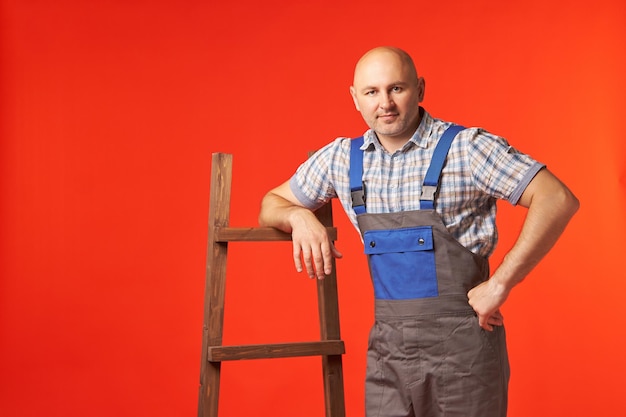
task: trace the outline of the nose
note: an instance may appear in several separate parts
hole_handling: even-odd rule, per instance
[[[380,100],[379,105],[381,109],[386,110],[392,107],[394,103],[391,97],[388,93],[384,93],[380,95]]]

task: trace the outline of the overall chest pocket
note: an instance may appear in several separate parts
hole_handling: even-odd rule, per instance
[[[374,287],[374,291],[376,299],[412,299],[438,296],[438,288],[436,272],[433,233],[431,226],[420,226],[407,228],[380,230],[369,230],[364,233],[364,250],[368,258],[370,270]]]

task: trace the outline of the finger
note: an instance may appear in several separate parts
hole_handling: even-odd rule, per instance
[[[322,244],[323,261],[324,271],[325,275],[329,275],[332,273],[333,263],[334,258],[342,258],[343,254],[337,249],[332,241],[328,241],[327,243]]]
[[[333,254],[334,257],[337,258],[341,258],[343,257],[342,253],[338,250],[336,248],[334,244],[332,243],[331,242],[331,247]]]
[[[318,279],[322,279],[325,277],[326,267],[326,262],[327,256],[326,251],[319,250],[319,251],[313,250],[313,260],[315,268],[316,275]]]
[[[314,268],[312,262],[310,249],[303,247],[298,243],[294,242],[294,261],[298,272],[305,270],[310,278],[314,278]]]
[[[503,321],[502,319],[494,318],[489,318],[491,319],[487,322],[492,326],[501,326],[503,325]]]
[[[307,273],[308,273],[309,278],[314,278],[315,276],[315,269],[313,263],[311,252],[310,250],[303,250],[302,255]]]
[[[468,296],[469,301],[470,299],[470,305],[471,303],[472,298],[474,291],[475,293],[475,287],[471,289],[470,290],[467,294]]]
[[[489,324],[489,318],[484,316],[479,316],[479,326],[485,330],[489,331],[493,331],[493,327]]]
[[[302,272],[303,268],[302,269],[301,252],[301,246],[294,242],[293,245],[293,254],[294,264],[297,272]]]
[[[498,311],[496,311],[490,318],[490,324],[497,325],[503,325],[504,318],[502,314]]]
[[[334,257],[333,256],[332,243],[328,243],[330,244],[325,244],[322,246],[323,264],[323,270],[325,275],[330,275],[332,272],[333,261]]]

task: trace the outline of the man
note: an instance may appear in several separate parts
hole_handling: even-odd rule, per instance
[[[366,384],[366,411],[368,416],[453,416],[498,417],[506,415],[509,372],[501,307],[510,293],[552,247],[580,205],[574,195],[546,167],[512,148],[505,140],[478,128],[465,129],[432,117],[420,105],[424,97],[425,85],[408,53],[393,47],[378,47],[366,53],[357,63],[350,92],[356,107],[369,127],[361,141],[338,138],[304,162],[290,180],[269,192],[262,201],[259,223],[292,233],[295,267],[321,279],[330,272],[332,258],[341,256],[312,212],[335,196],[362,235],[374,285],[376,321],[370,335]],[[529,209],[517,241],[490,277],[487,259],[496,245],[495,199],[504,199]]]

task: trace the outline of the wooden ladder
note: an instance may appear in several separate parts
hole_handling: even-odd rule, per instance
[[[342,363],[342,356],[345,352],[344,344],[340,337],[336,273],[334,261],[332,271],[324,280],[317,280],[318,305],[321,337],[319,341],[288,343],[227,346],[222,346],[227,252],[229,242],[291,241],[291,235],[272,228],[253,227],[243,228],[229,227],[230,198],[232,173],[232,154],[216,153],[212,155],[212,172],[210,194],[209,227],[205,287],[205,301],[198,413],[198,417],[218,417],[218,411],[221,362],[232,360],[281,358],[307,356],[321,356],[324,386],[325,412],[326,417],[345,417],[345,410]],[[333,225],[331,203],[316,211],[317,218],[327,227],[331,240],[336,241],[337,232]]]

